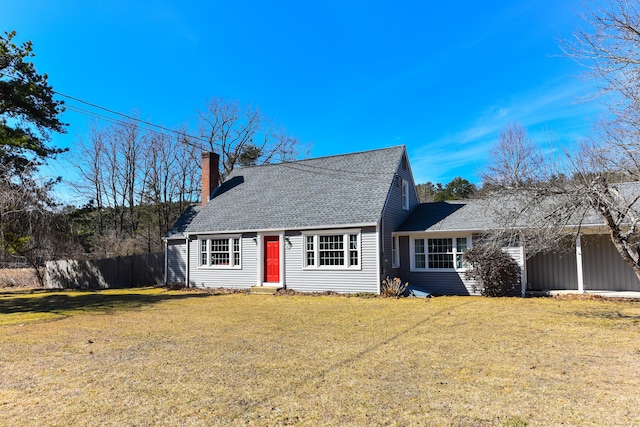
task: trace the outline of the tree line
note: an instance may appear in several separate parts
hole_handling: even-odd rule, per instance
[[[220,153],[221,181],[237,167],[292,160],[298,156],[301,145],[297,139],[265,118],[256,107],[241,107],[237,102],[214,97],[199,115],[198,135],[190,135],[185,127],[171,132],[159,132],[149,127],[144,127],[136,120],[123,121],[103,127],[94,124],[88,136],[79,142],[79,149],[71,162],[82,179],[74,187],[82,198],[89,201],[85,207],[74,215],[74,220],[79,220],[86,226],[82,241],[85,251],[96,256],[111,256],[145,252],[155,252],[163,250],[162,237],[188,205],[199,200],[201,196],[201,151],[208,150]]]
[[[70,254],[115,255],[160,250],[162,234],[186,206],[199,198],[199,152],[210,149],[221,154],[222,180],[237,166],[296,159],[302,148],[298,140],[255,109],[215,97],[199,114],[198,135],[190,136],[184,128],[164,133],[142,126],[136,121],[121,121],[106,127],[95,126],[82,140],[73,162],[82,178],[75,188],[88,202],[80,209],[57,206],[50,193],[57,181],[43,180],[38,176],[39,166],[67,151],[49,145],[52,133],[65,132],[65,124],[58,119],[65,105],[56,99],[45,74],[39,74],[29,59],[34,56],[31,42],[15,44],[15,31],[0,37],[0,262],[22,256],[37,266],[39,259]],[[584,14],[584,28],[579,28],[572,39],[560,44],[566,55],[585,67],[587,77],[596,80],[598,89],[593,98],[601,98],[604,112],[591,135],[554,157],[542,152],[519,123],[508,125],[498,137],[482,180],[482,190],[459,176],[447,184],[427,183],[416,186],[421,201],[439,201],[470,197],[479,193],[510,202],[501,206],[504,228],[492,231],[499,243],[511,234],[527,240],[528,254],[560,247],[569,227],[578,219],[577,234],[588,211],[595,212],[605,224],[614,246],[640,279],[640,213],[638,209],[639,195],[627,192],[620,182],[640,182],[640,5],[622,0],[614,0],[601,7],[594,3]],[[523,214],[537,220],[535,230],[516,227]]]
[[[80,178],[71,185],[85,203],[82,207],[64,206],[54,200],[52,190],[60,180],[42,180],[39,176],[40,167],[67,151],[50,145],[52,133],[66,133],[66,125],[59,120],[65,109],[64,101],[54,99],[55,92],[49,84],[47,75],[38,73],[31,59],[34,55],[31,41],[16,43],[16,31],[0,34],[0,263],[9,264],[18,261],[26,261],[35,266],[50,258],[107,257],[162,250],[162,237],[187,206],[200,199],[200,153],[206,149],[221,155],[221,181],[236,167],[293,160],[303,148],[299,140],[253,106],[242,106],[237,102],[214,97],[198,115],[198,130],[191,136],[186,127],[160,130],[135,119],[114,120],[108,125],[93,124],[88,134],[81,138],[68,161]]]

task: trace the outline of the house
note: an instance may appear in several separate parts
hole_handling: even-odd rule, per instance
[[[282,163],[240,168],[233,171],[221,185],[217,186],[219,156],[213,153],[203,153],[203,204],[188,209],[165,236],[167,282],[186,282],[189,286],[243,288],[255,286],[272,286],[307,292],[333,291],[346,293],[379,292],[381,277],[395,275],[397,269],[392,266],[392,234],[419,203],[405,146]]]
[[[481,234],[503,227],[498,211],[503,207],[505,202],[492,199],[471,200],[420,204],[397,229],[393,234],[393,246],[398,249],[393,262],[399,266],[398,275],[416,287],[435,294],[466,295],[475,293],[473,281],[465,277],[466,266],[462,259],[462,254],[471,247]],[[588,212],[581,222],[580,231],[575,242],[569,242],[568,251],[541,253],[529,258],[524,245],[520,240],[502,248],[511,255],[521,268],[521,292],[569,290],[581,293],[587,291],[640,291],[640,283],[631,268],[621,257],[610,240],[603,221],[593,212]],[[535,228],[530,218],[518,224],[519,228]],[[568,237],[574,235],[578,222],[570,226]]]
[[[419,204],[405,146],[384,149],[236,169],[219,186],[219,155],[212,153],[202,153],[203,203],[187,209],[165,236],[165,282],[183,282],[192,287],[249,288],[255,286],[272,286],[307,292],[379,293],[382,277],[399,277],[414,287],[434,294],[467,295],[477,293],[473,282],[465,277],[467,266],[461,258],[481,234],[499,227],[495,209],[484,200]],[[640,290],[640,285],[631,269],[616,252],[598,218],[582,227],[574,253],[539,254],[527,260],[526,248],[519,242],[504,248],[517,262],[522,272],[522,294],[529,290]]]

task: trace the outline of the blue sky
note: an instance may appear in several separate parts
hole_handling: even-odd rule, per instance
[[[583,71],[569,59],[562,57],[557,40],[568,38],[580,23],[578,0],[421,2],[339,1],[310,2],[288,1],[103,1],[37,0],[3,2],[0,29],[18,31],[18,41],[33,40],[37,70],[47,73],[54,90],[171,128],[185,124],[195,128],[197,113],[213,95],[255,105],[310,147],[312,157],[406,144],[416,181],[447,182],[458,175],[478,183],[478,172],[488,160],[488,151],[506,124],[520,121],[540,145],[570,144],[586,135],[598,113],[598,105],[577,103],[577,98],[589,91],[588,83],[576,78]],[[70,124],[67,135],[55,135],[52,144],[72,149],[79,136],[86,135],[89,117],[69,111],[62,118]],[[50,173],[72,178],[63,158],[49,166]]]

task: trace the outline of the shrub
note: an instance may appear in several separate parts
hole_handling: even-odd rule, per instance
[[[166,288],[170,290],[182,290],[187,288],[185,282],[171,282],[166,284]]]
[[[382,280],[381,295],[387,297],[395,297],[397,298],[403,295],[406,290],[408,286],[408,282],[402,284],[401,278],[395,277],[394,279],[390,279],[388,276]]]
[[[40,286],[37,275],[34,269],[30,268],[0,268],[0,288],[9,288],[13,287],[28,288],[36,288]]]
[[[464,253],[464,260],[470,264],[471,268],[466,274],[467,278],[476,280],[473,286],[475,292],[479,289],[482,295],[491,297],[511,295],[517,289],[521,279],[521,273],[520,268],[513,258],[508,254],[498,248],[490,248],[479,245],[473,247]]]

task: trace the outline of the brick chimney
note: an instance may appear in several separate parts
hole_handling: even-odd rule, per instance
[[[218,154],[211,152],[202,152],[202,206],[204,207],[208,202],[213,191],[218,185],[220,180],[219,165],[219,160],[220,158]]]

